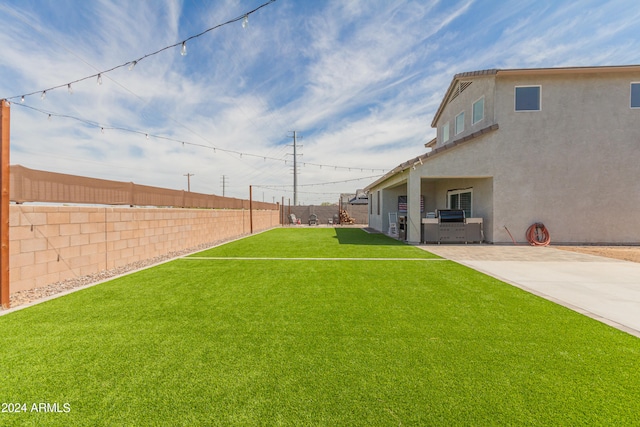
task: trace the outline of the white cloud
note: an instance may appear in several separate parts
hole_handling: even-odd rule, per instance
[[[62,89],[50,92],[44,102],[34,95],[26,100],[28,105],[97,122],[204,145],[200,147],[113,130],[104,132],[69,119],[53,118],[16,106],[12,108],[12,160],[25,166],[175,188],[186,188],[185,172],[194,173],[191,183],[194,191],[221,193],[221,175],[227,176],[227,195],[246,198],[249,185],[291,185],[291,129],[302,135],[300,185],[370,177],[372,169],[388,169],[424,151],[423,144],[435,134],[429,125],[454,73],[489,68],[639,63],[634,44],[640,11],[629,1],[595,2],[515,1],[506,3],[464,1],[349,1],[303,2],[279,0],[251,16],[247,30],[237,22],[190,41],[186,58],[176,48],[145,59],[132,71],[123,68],[104,75],[102,87],[93,80],[75,83],[73,96]],[[227,0],[213,4],[171,1],[138,2],[104,0],[95,2],[61,3],[17,2],[0,4],[0,43],[3,47],[3,60],[0,66],[0,96],[18,95],[64,83],[134,59],[181,40],[260,5],[262,1]],[[364,187],[368,181],[304,188],[310,191],[300,200],[333,201],[333,194]],[[291,193],[264,189],[268,201]],[[353,167],[352,171],[333,168],[329,165]],[[243,157],[225,150],[245,153]]]

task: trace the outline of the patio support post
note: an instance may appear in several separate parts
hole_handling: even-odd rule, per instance
[[[407,222],[405,226],[407,227],[407,241],[413,243],[419,243],[421,239],[421,227],[422,225],[420,205],[421,197],[421,180],[420,167],[416,170],[410,170],[409,173],[407,183]]]

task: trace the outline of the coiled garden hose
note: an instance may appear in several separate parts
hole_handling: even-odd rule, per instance
[[[550,241],[550,234],[548,230],[543,223],[534,223],[527,229],[526,234],[527,241],[533,246],[545,246],[549,245]]]

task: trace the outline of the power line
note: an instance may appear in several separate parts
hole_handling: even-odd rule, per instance
[[[67,88],[71,94],[72,91],[72,85],[90,79],[95,79],[100,84],[104,75],[121,68],[128,67],[130,71],[141,61],[145,59],[158,54],[166,50],[180,46],[182,55],[186,55],[186,42],[202,36],[211,31],[226,25],[234,23],[242,20],[243,29],[247,25],[249,16],[277,0],[271,0],[261,5],[254,9],[243,14],[238,17],[209,28],[195,35],[193,35],[180,42],[162,48],[154,52],[146,54],[138,58],[88,76],[83,77],[72,81],[48,88],[5,98],[2,99],[10,100],[18,98],[23,102],[25,97],[37,94],[40,94],[42,98],[46,97],[47,92],[62,88]]]
[[[384,175],[373,175],[375,176],[370,176],[359,178],[343,180],[330,182],[311,184],[304,184],[298,186],[300,187],[305,187],[318,186],[329,185],[340,184],[350,182],[363,180],[367,180],[377,178]],[[272,185],[267,187],[271,188],[269,189],[274,189],[279,188],[277,189],[290,188],[292,185]],[[255,187],[262,187],[258,185],[255,185]]]

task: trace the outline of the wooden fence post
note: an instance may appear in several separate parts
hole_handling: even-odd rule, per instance
[[[9,102],[5,100],[0,100],[0,138],[1,142],[0,157],[0,261],[0,303],[2,307],[6,309],[10,308],[10,278],[9,263],[10,259],[9,236],[10,172],[10,163],[9,159],[10,151],[10,109]]]

